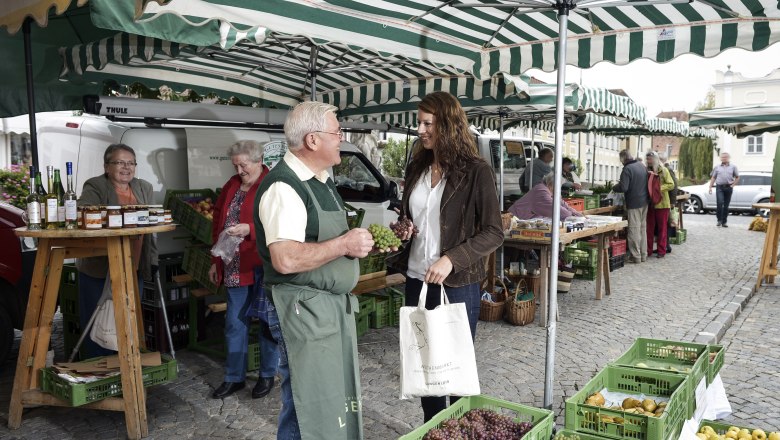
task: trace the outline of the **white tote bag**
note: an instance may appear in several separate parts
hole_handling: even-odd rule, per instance
[[[111,298],[111,284],[110,280],[107,276],[101,298],[105,300],[97,307],[95,312],[96,316],[90,332],[90,338],[97,344],[106,349],[118,351],[116,322],[114,312],[114,304]]]
[[[409,306],[400,308],[400,317],[401,399],[407,399],[426,396],[444,396],[448,395],[467,396],[481,394],[474,350],[465,303],[450,304],[443,287],[441,291],[441,304],[433,310],[426,310],[427,283],[423,283],[417,307]]]

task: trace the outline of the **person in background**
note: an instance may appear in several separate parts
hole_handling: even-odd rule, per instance
[[[525,169],[520,178],[520,185],[525,193],[541,182],[543,177],[552,171],[551,165],[553,160],[553,150],[549,148],[542,148],[538,157],[533,160]]]
[[[343,202],[327,169],[342,162],[339,151],[343,136],[336,114],[337,108],[329,104],[310,101],[298,104],[288,115],[284,125],[288,151],[264,179],[256,195],[254,221],[257,232],[257,248],[264,264],[265,280],[272,302],[268,308],[268,324],[280,350],[279,372],[281,376],[282,401],[277,434],[277,439],[361,440],[363,435],[360,381],[355,316],[359,309],[358,300],[351,293],[358,280],[358,258],[365,257],[374,245],[371,234],[364,228],[348,228]]]
[[[263,146],[256,141],[241,140],[229,147],[228,152],[236,172],[224,185],[214,206],[212,231],[213,243],[217,243],[221,232],[242,239],[232,260],[226,266],[220,257],[212,256],[212,263],[208,273],[210,281],[217,286],[224,285],[227,291],[227,308],[225,316],[225,343],[227,356],[223,383],[213,391],[212,397],[219,399],[226,397],[245,387],[249,339],[249,307],[258,295],[265,296],[262,289],[263,265],[256,248],[255,226],[253,221],[254,199],[259,185],[269,169],[262,163]],[[262,398],[272,390],[279,360],[278,349],[263,316],[260,316],[260,367],[259,378],[252,392],[252,398]]]
[[[465,303],[472,335],[474,339],[480,307],[480,282],[486,277],[484,259],[496,250],[504,241],[494,171],[479,155],[464,110],[454,96],[444,91],[427,94],[418,105],[418,134],[423,147],[416,149],[406,171],[406,187],[402,201],[402,212],[417,226],[419,233],[414,237],[412,225],[401,240],[410,240],[402,250],[387,259],[388,266],[407,276],[405,302],[406,306],[416,306],[424,283],[428,284],[426,309],[433,309],[440,304],[440,289],[445,286],[450,303]],[[428,421],[447,406],[447,396],[421,398],[424,420]],[[450,405],[458,398],[450,395]]]
[[[729,153],[724,152],[720,154],[721,164],[714,167],[711,173],[711,178],[709,184],[709,192],[711,195],[713,186],[716,186],[716,196],[717,204],[716,208],[717,220],[717,226],[727,228],[727,220],[729,212],[729,206],[733,191],[733,187],[737,185],[739,181],[739,172],[736,166],[730,163],[730,157]]]
[[[628,222],[627,247],[629,263],[638,263],[646,261],[647,255],[647,215],[649,199],[648,186],[648,172],[646,167],[639,161],[634,158],[628,150],[623,150],[618,154],[623,166],[618,183],[613,188],[614,193],[624,193],[624,203],[627,214]]]
[[[562,159],[562,170],[563,168],[562,176],[565,181],[563,186],[568,186],[572,188],[576,191],[582,190],[581,182],[578,175],[574,172],[576,169],[575,165],[571,159],[567,157]]]
[[[671,209],[675,207],[677,203],[678,187],[678,182],[676,174],[668,160],[667,154],[662,152],[658,154],[658,155],[661,162],[666,168],[669,172],[671,176],[674,183],[674,187],[669,193],[670,205]],[[672,249],[671,244],[667,242],[667,253],[671,253]],[[672,230],[671,226],[668,226],[667,233],[667,238],[668,238],[670,230]],[[670,209],[670,216],[672,211]]]
[[[664,258],[667,250],[668,239],[667,234],[667,230],[670,208],[669,193],[675,186],[668,169],[662,165],[657,153],[654,151],[649,151],[646,155],[648,173],[654,174],[658,176],[660,180],[661,201],[654,205],[650,202],[647,214],[647,225],[646,227],[648,251],[652,250],[654,241],[657,241],[656,248],[652,253],[657,253],[657,258]],[[648,257],[651,253],[652,252],[648,252]]]
[[[134,150],[126,144],[110,144],[104,152],[104,174],[89,179],[84,183],[81,195],[78,201],[78,206],[95,205],[132,205],[153,203],[153,188],[149,182],[135,177],[137,161]],[[79,316],[81,328],[85,330],[101,298],[108,272],[108,259],[104,256],[78,259],[76,265],[79,272]],[[138,272],[138,289],[142,290],[142,280],[152,280],[158,268],[158,256],[156,238],[153,234],[143,234],[132,237],[132,256],[133,266]],[[100,347],[87,336],[82,344],[88,358],[107,355],[115,352]]]
[[[528,219],[540,217],[551,218],[553,213],[554,172],[544,175],[541,182],[535,186],[527,193],[519,199],[509,208],[509,212],[519,219]],[[582,213],[569,206],[564,200],[561,200],[560,207],[560,219],[563,220],[572,216],[582,216]]]

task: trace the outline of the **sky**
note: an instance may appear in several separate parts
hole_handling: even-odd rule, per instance
[[[713,58],[708,59],[693,55],[683,55],[669,62],[662,64],[646,60],[638,60],[624,66],[616,66],[610,63],[602,62],[589,69],[582,69],[572,66],[567,66],[566,83],[580,82],[580,72],[582,72],[582,85],[615,89],[622,89],[635,101],[648,109],[648,114],[654,116],[663,111],[685,110],[690,112],[704,99],[709,89],[714,82],[717,69],[725,72],[730,64],[731,70],[752,78],[765,76],[775,69],[780,68],[780,44],[776,44],[760,52],[751,52],[740,49],[730,49]],[[548,83],[557,82],[556,72],[549,73],[538,70],[530,70],[524,73]]]

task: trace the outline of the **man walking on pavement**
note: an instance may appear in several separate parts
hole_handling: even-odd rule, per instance
[[[730,164],[730,157],[729,153],[724,152],[720,154],[721,164],[714,167],[711,176],[709,184],[709,192],[711,195],[713,186],[716,186],[716,196],[717,206],[716,210],[717,220],[717,226],[726,228],[730,202],[733,191],[733,187],[737,185],[739,181],[739,172],[735,165]]]
[[[343,134],[335,114],[337,107],[317,102],[303,102],[295,107],[286,118],[284,129],[289,151],[263,180],[256,194],[254,221],[257,233],[257,249],[264,263],[266,288],[270,289],[271,306],[268,312],[269,327],[281,353],[279,372],[282,377],[282,405],[276,438],[344,440],[363,439],[361,396],[356,340],[355,315],[359,310],[358,300],[350,293],[358,281],[358,258],[366,256],[374,244],[371,234],[363,228],[348,229],[343,203],[327,170],[341,161],[339,149]]]
[[[648,244],[646,231],[649,196],[648,189],[648,172],[646,167],[640,162],[633,158],[628,150],[622,150],[618,155],[624,166],[618,182],[613,188],[614,192],[624,193],[624,204],[628,218],[628,232],[627,237],[628,263],[637,263],[646,261]]]

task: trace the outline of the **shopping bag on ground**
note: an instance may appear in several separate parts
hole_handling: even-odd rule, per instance
[[[90,338],[97,344],[106,349],[118,351],[116,322],[114,312],[114,304],[111,298],[111,285],[110,278],[107,277],[104,286],[103,292],[101,296],[103,302],[99,304],[95,312],[96,316],[90,332]]]
[[[427,284],[423,283],[417,306],[401,307],[400,316],[401,400],[425,396],[443,396],[448,395],[467,396],[481,394],[472,338],[465,305],[464,303],[450,304],[443,287],[441,291],[441,305],[432,310],[424,309],[427,293]]]

